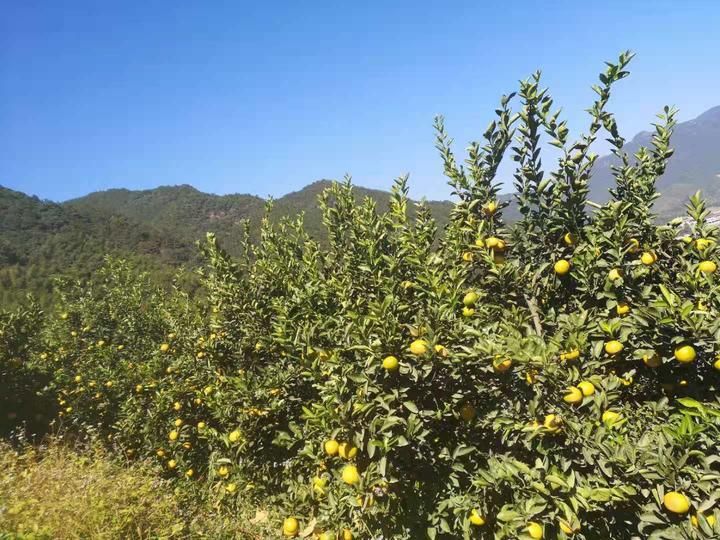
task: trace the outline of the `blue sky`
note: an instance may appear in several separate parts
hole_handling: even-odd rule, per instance
[[[583,128],[593,95],[590,89],[604,63],[628,47],[638,54],[631,66],[632,76],[618,85],[612,106],[626,137],[647,128],[664,104],[678,105],[682,121],[720,103],[720,1],[564,2],[473,2],[375,1],[354,2],[134,1],[0,1],[0,185],[55,200],[64,200],[96,190],[118,187],[141,189],[187,182],[206,192],[280,196],[321,178],[340,178],[348,172],[360,186],[387,188],[396,176],[410,172],[412,195],[443,199],[449,194],[433,144],[432,118],[442,112],[459,151],[484,131],[500,95],[513,90],[518,81],[540,67],[558,105],[562,105],[574,134]]]

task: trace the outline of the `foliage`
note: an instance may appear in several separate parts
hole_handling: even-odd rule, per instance
[[[132,459],[154,459],[162,475],[176,480],[183,493],[214,497],[229,511],[252,500],[268,504],[289,521],[273,523],[287,535],[372,538],[624,538],[711,538],[719,532],[720,468],[716,457],[720,425],[719,298],[716,274],[719,230],[708,223],[705,202],[698,194],[689,200],[690,233],[681,237],[680,219],[658,227],[653,210],[657,197],[656,182],[667,166],[676,112],[663,110],[649,146],[627,156],[613,116],[607,109],[614,84],[626,77],[631,55],[625,52],[600,75],[587,133],[573,141],[538,73],[521,83],[518,94],[504,95],[482,142],[471,143],[464,165],[456,158],[441,118],[437,120],[437,145],[457,201],[441,235],[427,205],[417,204],[411,217],[406,178],[397,179],[385,213],[371,197],[358,204],[350,181],[330,186],[318,197],[325,240],[321,243],[306,230],[302,218],[275,220],[269,203],[256,239],[247,224],[238,231],[234,255],[225,251],[212,233],[201,247],[206,266],[200,276],[206,296],[196,303],[179,290],[168,293],[116,260],[89,281],[69,285],[42,333],[53,395],[60,407],[59,421],[80,433],[98,434],[112,450]],[[618,160],[611,200],[590,212],[588,199],[593,141],[605,133]],[[520,221],[506,226],[496,173],[508,153],[516,163],[515,181]],[[559,149],[556,166],[547,173],[540,158],[544,140]]]

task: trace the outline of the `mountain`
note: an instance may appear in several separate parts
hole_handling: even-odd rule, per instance
[[[720,205],[720,105],[710,109],[694,119],[677,125],[670,144],[675,150],[664,175],[658,180],[657,186],[662,195],[656,206],[656,211],[664,218],[676,217],[684,212],[684,205],[689,195],[701,190],[711,205]],[[593,173],[591,199],[597,202],[605,202],[608,197],[608,189],[615,183],[610,168],[619,161],[613,156],[605,156],[597,160]],[[651,132],[641,132],[625,145],[625,150],[632,155],[642,146],[650,145],[652,136]]]
[[[193,268],[200,262],[195,242],[204,238],[206,231],[214,231],[230,253],[237,254],[237,238],[242,220],[249,219],[252,233],[256,234],[267,202],[257,196],[236,194],[222,196],[204,193],[186,184],[139,191],[116,189],[95,193],[62,203],[41,200],[0,186],[0,308],[15,305],[29,291],[46,300],[52,291],[52,276],[86,277],[100,265],[105,254],[110,253],[129,258],[158,278],[160,283],[168,283],[179,267]],[[307,231],[322,240],[321,214],[317,206],[317,196],[330,185],[331,181],[318,181],[274,201],[272,216],[275,220],[304,212]],[[354,190],[359,201],[370,196],[382,209],[387,206],[389,193],[358,187]],[[452,204],[448,202],[428,202],[440,228],[446,223]],[[186,285],[193,287],[194,280],[190,271],[183,274]]]
[[[203,238],[207,231],[214,231],[229,252],[235,253],[240,220],[248,219],[255,234],[267,201],[259,197],[245,194],[216,195],[200,192],[188,184],[138,191],[115,189],[94,193],[62,203],[41,200],[0,186],[0,308],[16,304],[29,291],[47,299],[52,287],[50,275],[85,276],[97,268],[106,253],[114,253],[133,260],[156,276],[160,282],[167,284],[179,267],[193,268],[199,261],[195,241]],[[663,195],[656,206],[662,218],[668,218],[683,214],[687,196],[701,189],[712,205],[720,205],[720,106],[709,110],[693,120],[678,124],[672,142],[675,153],[665,174],[657,183]],[[304,213],[308,233],[322,240],[322,224],[316,198],[331,182],[323,180],[274,200],[273,219]],[[597,160],[591,184],[591,199],[599,203],[607,199],[607,190],[613,183],[611,168],[615,158],[607,156]],[[452,204],[447,201],[432,201],[428,204],[441,229],[447,221]],[[384,191],[355,187],[357,198],[372,197],[380,209],[386,208],[389,194]],[[649,143],[652,134],[643,131],[625,145],[628,152],[633,153],[641,146]],[[518,214],[511,205],[506,215],[509,219]],[[186,285],[194,285],[189,273],[185,273]]]

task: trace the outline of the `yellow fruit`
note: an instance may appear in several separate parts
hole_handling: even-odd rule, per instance
[[[568,392],[563,398],[564,401],[571,404],[576,404],[582,402],[583,398],[583,394],[581,390],[576,387],[572,386],[568,388]]]
[[[564,259],[561,259],[555,263],[554,267],[554,271],[557,275],[561,276],[565,275],[569,272],[570,268],[570,262]]]
[[[720,358],[717,358],[713,364],[714,369],[720,371]]]
[[[685,345],[675,348],[674,355],[677,360],[682,363],[690,363],[694,361],[696,357],[696,353],[694,349],[691,345]]]
[[[702,238],[698,238],[695,242],[695,247],[700,251],[707,249],[713,242],[714,244],[714,240],[710,239]]]
[[[360,483],[360,476],[357,469],[354,465],[346,465],[342,470],[341,476],[343,481],[344,482],[350,485],[354,485]]]
[[[527,527],[526,531],[531,538],[535,540],[541,540],[544,534],[543,527],[539,524],[535,522],[530,522]]]
[[[473,291],[469,291],[471,292],[466,293],[463,299],[463,304],[467,307],[473,307],[479,298],[479,297],[477,293]]]
[[[179,402],[175,402],[173,405],[173,410],[178,411],[180,411],[182,408],[182,404]]]
[[[512,359],[509,358],[505,358],[501,360],[496,359],[493,363],[494,370],[498,373],[504,373],[508,371],[512,366]]]
[[[622,316],[630,312],[631,308],[630,308],[629,304],[628,304],[624,302],[619,302],[616,307],[616,311],[618,316]]]
[[[462,406],[460,410],[460,414],[461,418],[465,421],[470,421],[474,419],[476,415],[476,409],[471,403],[467,403]]]
[[[491,216],[495,214],[498,208],[498,206],[496,202],[495,201],[491,201],[484,205],[482,209],[484,214],[487,216]]]
[[[194,473],[193,469],[188,469],[185,473],[186,477],[191,478],[194,474]]]
[[[477,509],[473,509],[471,512],[469,519],[470,523],[475,526],[480,526],[485,525],[486,521],[483,516],[479,513]]]
[[[698,267],[699,271],[705,274],[711,274],[716,272],[717,268],[717,264],[712,261],[707,260],[699,263]]]
[[[287,537],[293,537],[297,536],[299,528],[299,524],[296,518],[291,517],[285,519],[283,525],[283,535]]]
[[[567,246],[571,246],[575,244],[576,242],[576,238],[573,234],[568,232],[563,236],[563,240],[564,242]]]
[[[611,425],[617,422],[622,416],[618,413],[610,410],[606,410],[602,415],[601,420],[606,424]]]
[[[462,315],[465,317],[471,317],[474,315],[475,311],[473,308],[467,307],[463,307],[462,311]]]
[[[397,371],[399,364],[397,357],[391,355],[384,358],[382,365],[385,370],[390,371]]]
[[[562,419],[558,416],[554,414],[549,414],[544,418],[543,426],[551,432],[555,432],[559,430],[562,424]]]
[[[624,345],[620,341],[614,340],[605,343],[604,349],[607,354],[613,356],[619,353],[624,349]]]
[[[411,343],[410,347],[410,351],[413,355],[420,356],[426,355],[429,349],[429,345],[427,341],[423,339],[417,339]]]
[[[136,385],[135,389],[137,393],[141,393],[143,390],[143,386],[139,384],[137,385]]]
[[[623,273],[621,269],[618,268],[614,268],[610,270],[608,274],[608,278],[610,281],[614,281],[623,277]]]
[[[434,346],[434,350],[437,355],[444,358],[449,356],[449,352],[447,348],[442,345],[438,344]]]
[[[560,359],[563,361],[572,361],[580,357],[580,351],[577,349],[571,349],[570,351],[561,354]]]
[[[160,345],[160,351],[162,352],[166,352],[168,351],[170,347],[169,344],[165,343],[164,343]]]
[[[159,449],[157,450],[156,451],[156,455],[161,458],[165,456],[165,451],[163,449]]]
[[[663,498],[663,504],[668,511],[678,514],[682,514],[687,513],[690,507],[690,500],[682,493],[672,491],[665,494]]]
[[[183,420],[178,418],[174,421],[174,425],[177,427],[179,427],[183,425]]]
[[[595,392],[595,387],[592,382],[588,381],[582,381],[577,385],[578,387],[581,391],[584,397],[585,396],[590,396],[594,394]]]
[[[211,395],[213,391],[213,387],[211,386],[206,386],[203,390],[204,395],[207,396]]]
[[[714,515],[711,514],[709,515],[704,516],[706,521],[711,528],[714,527],[715,523],[716,523],[716,519]],[[697,516],[693,515],[692,517],[691,515],[691,522],[694,527],[698,527],[699,523],[697,522],[699,521]]]
[[[346,529],[343,530],[342,535],[342,540],[353,540],[353,535],[351,530],[346,528]]]
[[[75,376],[74,380],[76,383],[80,383],[82,381],[82,377],[80,375],[76,375],[78,376]]]
[[[221,465],[218,469],[217,473],[219,477],[226,478],[229,474],[229,467],[225,465]]]
[[[335,440],[331,439],[324,443],[324,449],[326,454],[330,456],[334,456],[338,453],[339,447],[339,443]]]
[[[237,489],[237,485],[234,483],[228,483],[225,488],[226,492],[230,494],[235,493]]]
[[[169,469],[175,469],[177,465],[177,464],[176,460],[172,459],[168,461],[167,465]]]
[[[206,423],[202,421],[201,421],[197,423],[197,428],[198,430],[202,430],[206,428]]]
[[[241,432],[237,430],[233,430],[228,436],[228,440],[232,443],[238,442],[240,440],[241,436]]]
[[[501,239],[499,239],[494,249],[496,251],[503,251],[506,249],[507,245],[505,241]]]
[[[357,455],[358,449],[352,443],[346,442],[341,442],[338,447],[338,455],[344,459],[353,459]]]
[[[462,258],[465,263],[466,262],[472,262],[474,258],[474,254],[472,252],[468,251],[464,252],[463,251]]]
[[[644,252],[641,256],[640,260],[641,260],[642,264],[646,266],[649,266],[653,264],[657,261],[657,257],[655,253],[653,252]]]
[[[496,249],[501,241],[499,238],[495,237],[490,237],[485,240],[485,247],[489,249]]]
[[[169,436],[168,436],[170,441],[175,441],[178,439],[179,435],[179,434],[176,430],[172,430],[169,434]]]
[[[329,532],[324,532],[319,535],[318,540],[336,540],[337,536],[333,533]]]
[[[113,385],[113,381],[107,381],[105,384],[105,385],[107,388],[111,388]]]
[[[648,367],[652,368],[656,368],[660,366],[662,362],[660,358],[657,353],[643,355],[642,359],[644,364]]]
[[[559,519],[559,527],[565,534],[570,536],[574,535],[576,531],[574,530],[570,524],[570,523],[563,519]]]
[[[628,252],[633,253],[637,253],[640,249],[640,242],[635,238],[631,238],[628,243],[629,244],[628,248]]]

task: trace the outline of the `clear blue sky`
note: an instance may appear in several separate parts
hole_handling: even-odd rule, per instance
[[[357,184],[386,189],[397,175],[410,172],[413,195],[444,199],[449,194],[433,144],[432,118],[441,112],[460,149],[482,133],[501,94],[513,90],[517,81],[539,67],[575,132],[585,124],[585,109],[594,98],[590,88],[605,61],[628,47],[638,54],[631,67],[632,77],[620,84],[612,105],[626,137],[646,128],[664,104],[678,105],[682,121],[720,103],[720,1],[578,1],[433,2],[415,1],[309,2],[177,1],[59,1],[0,0],[0,185],[59,201],[109,187],[145,188],[185,182],[212,193],[248,193],[279,196],[321,178],[339,178],[350,172]]]

